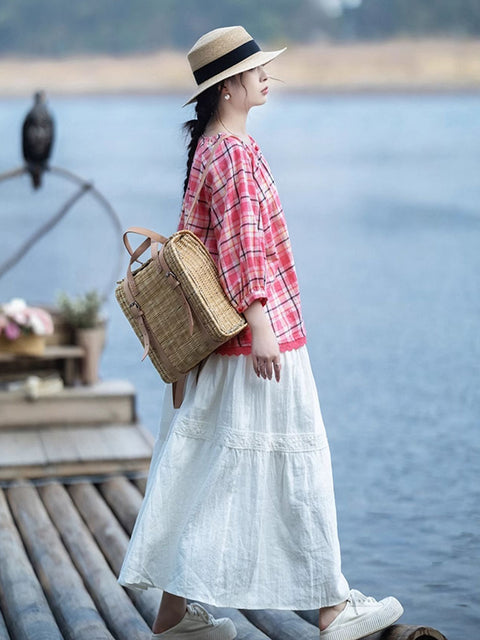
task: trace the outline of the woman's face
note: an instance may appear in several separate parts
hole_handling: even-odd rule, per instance
[[[263,66],[259,66],[226,80],[224,84],[226,90],[231,95],[230,99],[232,106],[242,109],[243,108],[248,111],[251,107],[261,105],[265,103],[267,99],[268,89],[268,76]]]

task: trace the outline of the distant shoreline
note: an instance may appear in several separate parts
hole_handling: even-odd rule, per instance
[[[318,43],[314,45],[289,47],[286,53],[269,65],[268,70],[273,76],[281,78],[285,83],[272,83],[274,90],[284,92],[340,95],[378,93],[423,93],[480,92],[480,40],[460,40],[444,39],[416,40],[403,39],[382,42],[341,44]],[[124,57],[102,56],[87,56],[56,59],[0,57],[0,97],[24,97],[41,88],[53,95],[107,95],[130,94],[153,95],[178,94],[187,98],[194,89],[194,82],[183,52],[162,51],[155,53]]]

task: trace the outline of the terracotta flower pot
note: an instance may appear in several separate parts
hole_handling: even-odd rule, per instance
[[[85,349],[85,355],[81,362],[81,369],[80,374],[82,383],[86,385],[91,385],[95,383],[99,380],[99,366],[100,360],[105,344],[106,329],[105,324],[100,324],[93,328],[75,330],[76,343]]]
[[[0,351],[16,355],[35,356],[42,356],[45,350],[46,338],[47,337],[35,334],[23,334],[14,340],[9,340],[4,335],[0,336]]]

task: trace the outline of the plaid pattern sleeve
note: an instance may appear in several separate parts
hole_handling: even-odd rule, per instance
[[[276,188],[268,166],[253,138],[247,144],[232,136],[226,136],[216,149],[197,203],[190,215],[186,226],[202,240],[217,265],[222,285],[233,305],[241,313],[256,300],[260,300],[265,307],[279,344],[281,351],[298,348],[307,342],[302,318],[298,285],[286,223]],[[213,138],[203,136],[199,142],[192,166],[178,229],[185,228],[185,211],[189,211],[200,181],[210,157]],[[219,353],[227,355],[249,354],[251,350],[251,335],[248,328],[218,349]]]
[[[267,301],[266,284],[266,258],[265,233],[253,171],[252,162],[245,149],[239,142],[225,146],[215,159],[209,178],[209,186],[211,190],[210,216],[218,252],[218,265],[222,286],[234,306],[240,314],[259,298],[264,305]]]

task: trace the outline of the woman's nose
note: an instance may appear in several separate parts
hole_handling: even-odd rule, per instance
[[[268,76],[263,65],[259,67],[260,80],[263,81],[267,79],[268,77]]]

